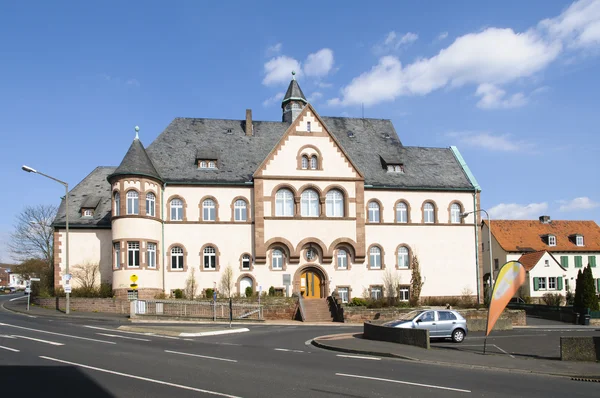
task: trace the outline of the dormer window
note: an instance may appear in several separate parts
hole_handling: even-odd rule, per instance
[[[551,246],[556,246],[556,237],[553,235],[548,235],[548,245]]]
[[[202,160],[198,162],[198,168],[203,169],[215,169],[217,168],[216,164],[217,164],[215,160]]]
[[[82,217],[93,217],[93,209],[83,209],[82,212]]]
[[[581,235],[576,235],[576,245],[579,246],[584,246],[584,237]]]
[[[396,173],[404,173],[404,168],[402,164],[388,164],[387,167],[387,172]]]
[[[309,120],[306,124],[307,133],[308,131],[310,134],[311,130],[311,123]]]
[[[208,167],[209,169],[213,169],[216,168],[216,163],[213,161],[209,161],[208,163]]]
[[[206,168],[207,166],[207,162],[205,161],[201,161],[200,164],[200,166],[198,167],[202,168]]]

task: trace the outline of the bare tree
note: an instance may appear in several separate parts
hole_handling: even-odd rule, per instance
[[[97,286],[97,282],[99,279],[100,269],[98,263],[87,263],[85,264],[78,264],[73,267],[71,272],[74,279],[77,283],[79,287],[87,292],[91,292],[95,290]]]
[[[27,207],[17,216],[14,230],[11,234],[8,246],[14,260],[20,262],[33,258],[43,259],[49,268],[53,268],[53,229],[51,225],[55,217],[57,211],[57,207],[53,205],[37,205]]]
[[[396,299],[400,285],[400,275],[394,270],[388,268],[383,275],[383,281],[385,293],[388,300],[389,305],[395,305]]]
[[[422,279],[419,260],[416,254],[413,255],[411,267],[412,268],[411,281],[410,302],[412,306],[417,306],[420,304],[420,300],[421,290],[424,283]]]
[[[191,270],[190,274],[186,280],[186,282],[184,290],[184,295],[186,299],[193,300],[196,296],[198,287],[195,276],[195,268],[192,267]]]
[[[234,273],[232,268],[229,264],[225,269],[221,277],[220,286],[220,291],[228,297],[231,297],[234,287],[235,282],[234,279]]]

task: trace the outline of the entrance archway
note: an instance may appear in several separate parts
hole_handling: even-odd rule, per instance
[[[294,291],[302,294],[304,299],[317,299],[326,298],[329,293],[329,283],[328,278],[324,270],[318,265],[311,264],[302,267],[297,270],[294,276]]]

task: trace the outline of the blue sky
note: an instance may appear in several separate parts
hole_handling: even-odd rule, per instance
[[[98,165],[118,165],[134,136],[133,126],[139,125],[142,142],[148,146],[175,117],[244,118],[246,108],[252,108],[255,120],[277,120],[281,118],[280,101],[295,68],[300,86],[321,115],[361,117],[361,103],[366,117],[391,119],[404,145],[445,147],[457,145],[483,188],[481,205],[496,218],[535,218],[544,213],[555,219],[590,219],[600,223],[600,207],[598,110],[600,86],[600,1],[507,0],[492,2],[377,2],[376,8],[364,2],[211,2],[187,1],[159,2],[3,1],[0,6],[0,176],[9,194],[0,195],[0,244],[7,239],[16,215],[27,205],[58,203],[63,188],[54,182],[19,170],[23,163],[75,185]],[[10,260],[0,249],[0,260]]]

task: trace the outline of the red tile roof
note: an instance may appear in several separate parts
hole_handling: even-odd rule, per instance
[[[526,271],[529,271],[535,267],[541,258],[546,252],[544,249],[543,251],[539,251],[530,253],[523,254],[519,259],[518,261],[523,265]]]
[[[549,252],[600,252],[600,227],[593,221],[570,221],[558,220],[545,224],[537,220],[491,220],[491,232],[504,250],[510,252],[521,252],[545,250]],[[556,246],[549,246],[543,238],[548,234],[556,236]],[[576,246],[573,235],[582,235],[584,239],[584,246]],[[487,224],[487,220],[483,222]]]

